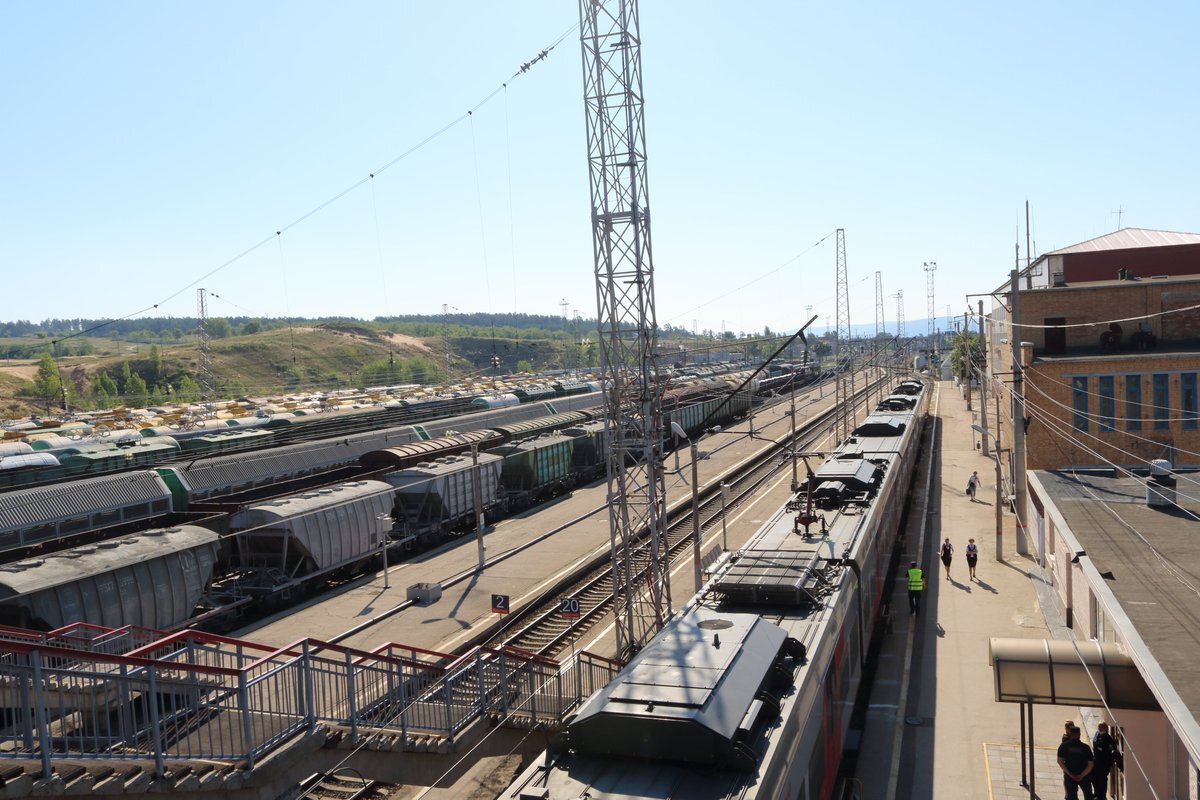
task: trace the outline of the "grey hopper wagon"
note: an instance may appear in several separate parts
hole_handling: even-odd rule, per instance
[[[0,565],[0,619],[7,624],[50,631],[74,623],[86,623],[114,628],[130,625],[163,630],[182,624],[193,614],[211,578],[220,536],[204,527],[184,526],[158,529],[70,550],[48,557]]]
[[[396,518],[407,536],[418,536],[461,528],[473,522],[475,513],[474,468],[471,456],[460,455],[441,458],[399,471],[388,473],[385,478],[396,490]],[[486,513],[498,503],[500,477],[503,458],[482,452],[478,455],[480,490],[480,508]]]
[[[231,527],[236,533],[240,565],[246,569],[264,568],[280,570],[290,578],[317,572],[324,572],[355,563],[379,551],[379,541],[392,529],[393,489],[386,482],[368,480],[344,483],[253,505],[231,516]]]

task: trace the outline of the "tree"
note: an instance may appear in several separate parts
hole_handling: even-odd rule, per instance
[[[534,367],[532,363],[524,358],[517,361],[516,370],[518,372],[530,373],[534,372]]]
[[[180,380],[176,388],[175,395],[177,400],[181,402],[197,402],[200,398],[200,388],[198,382],[193,379],[190,375],[184,375]]]
[[[51,403],[59,398],[62,390],[62,383],[57,364],[48,351],[42,353],[34,381],[37,393],[46,405],[47,412],[49,411]]]
[[[112,398],[118,394],[118,388],[115,381],[106,372],[100,371],[91,376],[89,383],[89,393],[98,407],[109,407],[112,403]]]
[[[133,405],[146,405],[148,398],[148,389],[145,381],[138,374],[133,374],[123,388],[123,393],[127,403]]]
[[[954,338],[950,355],[952,370],[955,376],[961,379],[967,379],[974,370],[981,369],[984,363],[984,354],[983,347],[977,334],[968,332],[960,332]]]
[[[162,373],[162,361],[160,351],[157,345],[151,344],[149,348],[148,355],[147,380],[152,383],[157,383]]]
[[[117,384],[121,394],[125,394],[129,391],[128,387],[132,377],[130,366],[128,361],[124,361],[122,364]]]
[[[208,320],[206,326],[209,336],[216,339],[225,338],[231,335],[232,331],[230,323],[225,318],[214,318]]]
[[[242,325],[240,329],[240,335],[249,335],[261,332],[262,328],[261,322],[257,320],[250,320]]]

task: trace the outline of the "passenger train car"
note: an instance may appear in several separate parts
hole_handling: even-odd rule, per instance
[[[646,797],[684,797],[699,800],[807,800],[835,796],[840,763],[874,631],[883,611],[884,591],[921,442],[929,392],[924,384],[907,380],[852,433],[740,550],[723,557],[710,581],[612,681],[583,704],[552,748],[527,768],[501,797],[511,799],[565,800]]]

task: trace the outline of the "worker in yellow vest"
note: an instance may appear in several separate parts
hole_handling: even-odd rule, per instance
[[[910,615],[919,615],[920,598],[921,594],[925,587],[925,581],[922,570],[918,567],[916,561],[911,561],[907,573],[908,596],[910,607]]]

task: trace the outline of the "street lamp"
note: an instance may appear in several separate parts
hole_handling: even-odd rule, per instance
[[[728,553],[727,529],[726,518],[726,506],[729,495],[729,487],[725,482],[721,482],[720,486],[721,506],[722,538],[722,549]]]
[[[995,480],[996,484],[995,495],[995,526],[996,560],[1003,561],[1003,530],[1002,505],[1002,480],[999,443],[997,439],[993,452],[995,468]],[[996,438],[994,434],[980,425],[971,424],[971,428],[986,437]]]

